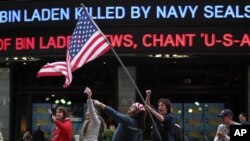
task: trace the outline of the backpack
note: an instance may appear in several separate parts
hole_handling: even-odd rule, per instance
[[[181,126],[179,124],[175,123],[173,128],[173,132],[175,141],[183,141],[183,137],[182,130]]]

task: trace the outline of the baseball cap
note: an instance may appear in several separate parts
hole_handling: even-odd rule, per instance
[[[233,112],[229,109],[224,109],[216,116],[221,117],[229,116],[233,117]]]

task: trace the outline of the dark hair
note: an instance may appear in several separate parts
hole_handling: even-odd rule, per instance
[[[243,117],[247,117],[246,113],[242,112],[239,114],[243,116]]]
[[[103,133],[104,131],[107,127],[106,128],[106,123],[104,119],[100,116],[97,117],[100,119],[101,123],[100,131],[98,132]]]
[[[138,113],[140,124],[140,128],[143,130],[147,129],[146,128],[146,111],[141,111]]]
[[[56,109],[63,113],[62,121],[64,121],[68,116],[69,118],[69,113],[67,108],[62,106],[60,106]]]
[[[146,128],[146,111],[142,110],[137,110],[135,111],[127,114],[130,115],[132,117],[137,118],[139,122],[139,128],[141,128],[143,130],[147,129]]]
[[[161,101],[164,105],[165,103],[165,106],[167,110],[168,113],[171,113],[171,103],[169,99],[165,98],[160,98],[162,99],[159,99],[157,104],[159,104]]]

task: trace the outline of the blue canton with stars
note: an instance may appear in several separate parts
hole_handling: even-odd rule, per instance
[[[83,7],[83,11],[81,16],[80,17],[74,30],[70,44],[69,50],[69,54],[72,60],[76,55],[77,55],[83,46],[96,31],[98,30],[92,21],[87,12]]]

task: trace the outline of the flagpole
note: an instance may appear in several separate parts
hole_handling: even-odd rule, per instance
[[[119,62],[126,73],[130,79],[136,90],[139,96],[143,102],[144,106],[145,105],[145,101],[140,91],[135,82],[131,76],[129,72],[122,61],[119,56],[116,52],[111,45],[111,43],[109,41],[97,25],[94,20],[93,21],[89,14],[86,15],[88,15],[90,19],[103,36],[109,45],[109,46]],[[149,114],[153,124],[154,128],[155,129],[158,136],[160,140],[161,141],[162,141],[162,139],[158,129],[151,113],[149,111],[148,114]],[[80,4],[84,9],[85,7],[83,3]]]

